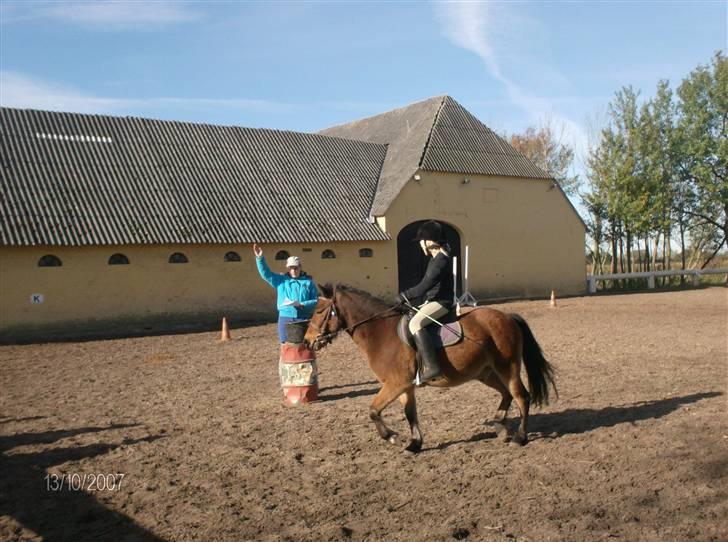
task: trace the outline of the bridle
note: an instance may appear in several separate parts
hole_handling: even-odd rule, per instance
[[[348,327],[340,327],[332,332],[324,332],[326,331],[329,320],[339,312],[334,299],[332,296],[330,304],[316,313],[327,311],[326,315],[320,326],[315,325],[312,319],[310,324],[318,333],[313,342],[314,347],[320,344],[319,348],[331,343],[334,338],[336,338],[341,331],[345,331],[352,335],[356,328],[361,325],[376,319],[391,311],[396,311],[396,314],[402,314],[398,309],[398,305],[391,306],[384,310],[376,313]]]
[[[311,320],[310,325],[319,333],[314,339],[312,345],[316,350],[326,345],[331,343],[333,339],[337,336],[341,328],[332,333],[324,332],[331,317],[336,315],[336,307],[332,298],[330,304],[316,313],[320,313],[324,311],[328,311],[320,326],[318,326]]]

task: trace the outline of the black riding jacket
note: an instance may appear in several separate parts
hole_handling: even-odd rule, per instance
[[[420,283],[404,291],[403,294],[413,303],[419,305],[425,302],[433,301],[437,301],[444,305],[448,306],[452,305],[454,292],[453,283],[453,276],[450,262],[451,258],[440,252],[428,262],[427,268],[424,276]]]

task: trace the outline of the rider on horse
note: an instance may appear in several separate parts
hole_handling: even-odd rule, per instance
[[[441,369],[437,360],[438,356],[431,335],[425,327],[433,323],[433,320],[445,315],[451,310],[453,299],[453,278],[450,261],[449,248],[445,241],[441,224],[431,219],[420,226],[416,238],[426,256],[431,256],[425,274],[420,283],[400,293],[396,302],[418,305],[416,314],[410,319],[409,328],[421,357],[421,368],[419,376],[419,384],[425,383],[440,376]]]

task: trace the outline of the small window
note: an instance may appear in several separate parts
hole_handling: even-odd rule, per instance
[[[58,267],[62,266],[61,260],[57,257],[53,255],[46,255],[41,257],[38,263],[38,267]]]
[[[225,262],[240,262],[241,260],[240,255],[236,252],[234,251],[230,251],[225,254],[224,259]]]
[[[373,250],[368,248],[361,248],[363,249],[359,249],[359,257],[364,258],[369,258],[373,257]]]
[[[188,259],[187,258],[183,253],[177,252],[172,254],[169,258],[169,263],[179,264],[180,263],[188,263]]]
[[[287,260],[289,256],[290,256],[288,252],[284,250],[281,250],[276,253],[275,260]]]
[[[127,265],[130,263],[128,258],[123,254],[119,253],[115,253],[109,258],[108,265]]]
[[[336,256],[333,250],[327,249],[322,252],[321,258],[324,259],[334,259],[337,257]]]

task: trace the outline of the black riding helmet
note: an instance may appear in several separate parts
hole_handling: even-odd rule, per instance
[[[440,223],[434,220],[430,220],[425,222],[419,227],[414,241],[433,241],[441,244],[445,242],[444,234],[442,226]]]

